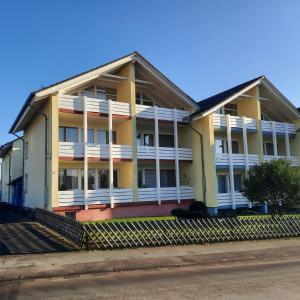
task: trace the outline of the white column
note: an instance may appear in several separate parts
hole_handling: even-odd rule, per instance
[[[276,160],[278,157],[277,141],[276,130],[276,125],[275,121],[272,121],[272,140],[273,142],[274,156]]]
[[[158,111],[158,107],[156,106],[154,106],[155,120],[155,145],[156,163],[156,178],[157,194],[157,198],[159,206],[161,204],[160,193],[160,169],[159,150],[159,136]]]
[[[285,123],[285,142],[286,152],[286,156],[287,160],[290,160],[291,159],[290,148],[289,134],[288,125],[289,124]]]
[[[175,164],[176,186],[176,190],[178,205],[180,202],[180,179],[179,168],[178,149],[178,137],[177,118],[177,110],[175,109],[173,110],[174,126],[174,144],[175,160]]]
[[[84,154],[84,193],[85,209],[88,209],[88,147],[87,142],[88,138],[88,131],[87,112],[87,100],[85,96],[83,96],[83,108],[84,112],[83,116],[84,120],[83,128],[83,134]]]
[[[227,137],[228,149],[229,167],[230,185],[230,190],[232,205],[232,209],[234,209],[234,211],[236,207],[235,202],[234,179],[233,165],[232,156],[232,148],[231,129],[231,121],[229,113],[227,116],[226,114],[227,128]]]
[[[109,142],[109,194],[111,206],[112,209],[114,207],[113,190],[113,184],[114,186],[113,179],[113,155],[112,132],[112,105],[111,100],[108,100],[108,124]]]
[[[244,151],[245,169],[245,175],[247,178],[248,174],[249,168],[248,149],[247,130],[247,128],[245,120],[246,120],[245,117],[242,117],[242,121],[243,137],[243,145]],[[251,208],[252,206],[251,202],[249,200],[248,202],[248,207]]]

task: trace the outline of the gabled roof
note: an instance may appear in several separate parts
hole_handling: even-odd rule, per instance
[[[0,146],[0,158],[2,158],[12,149],[13,145],[14,142],[22,138],[20,137],[21,138],[17,138],[7,143]]]
[[[215,95],[205,99],[197,102],[199,106],[199,110],[192,114],[192,118],[200,118],[210,114],[214,111],[232,101],[248,91],[254,87],[260,85],[266,88],[272,92],[280,102],[284,104],[288,108],[290,112],[294,114],[295,116],[300,117],[299,111],[297,109],[271,82],[263,75],[250,80]]]
[[[100,76],[103,74],[132,61],[136,61],[140,63],[148,68],[160,78],[165,84],[169,86],[195,109],[199,109],[197,103],[170,80],[164,75],[148,61],[140,54],[136,51],[127,55],[111,61],[74,76],[68,78],[37,90],[30,93],[20,111],[16,119],[12,125],[9,132],[11,133],[16,131],[16,127],[21,119],[34,101],[42,99],[52,94],[57,92],[67,86],[71,84],[81,83],[85,81],[91,80]]]

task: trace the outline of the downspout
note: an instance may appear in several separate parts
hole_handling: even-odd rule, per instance
[[[190,118],[188,119],[189,123],[189,127],[199,136],[200,140],[201,157],[202,171],[203,176],[202,177],[203,194],[203,198],[205,205],[206,203],[206,182],[205,167],[205,163],[203,153],[203,136],[197,129],[193,127],[192,123],[192,119]]]
[[[45,158],[44,169],[44,208],[48,210],[49,206],[48,199],[48,188],[47,190],[48,182],[47,177],[47,172],[48,150],[48,116],[40,110],[34,107],[30,104],[28,106],[44,117],[45,123],[45,141],[44,154]]]
[[[22,140],[23,146],[22,152],[23,156],[22,163],[22,207],[23,207],[25,199],[24,184],[25,180],[24,176],[25,178],[25,169],[24,171],[25,165],[25,143],[24,138],[19,136],[15,133],[12,133],[13,135],[17,137],[17,138]]]
[[[13,199],[10,199],[11,195],[11,152],[9,155],[9,165],[8,180],[8,202],[10,205],[12,201],[11,200]]]

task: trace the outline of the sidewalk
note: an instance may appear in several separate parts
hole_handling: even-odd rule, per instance
[[[244,263],[268,263],[276,261],[300,261],[300,239],[251,241],[204,245],[172,246],[168,247],[127,249],[123,250],[114,250],[83,252],[74,252],[43,254],[12,256],[0,256],[0,281],[4,281],[20,279],[32,279],[96,273],[118,272],[128,270],[139,270],[176,267],[185,266],[201,266],[206,268],[211,266]]]

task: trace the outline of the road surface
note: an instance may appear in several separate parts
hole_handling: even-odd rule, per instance
[[[156,299],[228,299],[232,300],[261,299],[282,299],[286,300],[293,299],[300,299],[300,261],[292,261],[282,263],[278,262],[269,264],[252,264],[228,266],[196,267],[175,268],[162,270],[148,271],[131,271],[118,273],[86,275],[74,277],[8,282],[0,284],[0,290],[1,300],[12,299],[28,300],[37,299],[85,299]]]

